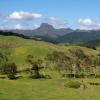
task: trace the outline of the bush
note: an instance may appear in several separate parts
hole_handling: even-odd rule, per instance
[[[83,74],[63,74],[62,77],[71,78],[84,78],[86,76]]]
[[[44,77],[43,76],[39,74],[33,74],[35,75],[31,75],[30,78],[37,79]]]
[[[80,88],[81,84],[80,82],[76,81],[69,81],[65,86],[69,87],[70,88]]]
[[[92,85],[100,85],[100,83],[92,82],[88,84]]]
[[[45,75],[45,78],[48,79],[52,79],[50,75]]]
[[[31,75],[30,78],[37,79],[42,78],[47,79],[51,79],[51,76],[49,75],[35,74],[33,75]]]
[[[8,74],[7,77],[11,80],[17,79],[17,78],[14,73],[10,73],[12,74]]]
[[[5,73],[6,73],[8,78],[11,79],[16,79],[16,75],[15,77],[17,71],[17,67],[15,63],[8,63],[7,65],[6,63],[5,69]]]

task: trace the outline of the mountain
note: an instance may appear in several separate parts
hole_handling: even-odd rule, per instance
[[[42,36],[46,37],[44,36],[52,38],[56,38],[60,36],[62,36],[71,32],[73,32],[73,30],[69,28],[63,28],[57,29],[55,28],[51,25],[47,23],[42,23],[39,28],[32,30],[12,30],[12,32],[14,32],[22,34],[33,37],[36,36],[40,36],[44,37]]]
[[[76,30],[68,34],[66,34],[64,35],[59,37],[55,40],[57,40],[57,42],[67,43],[65,42],[72,43],[76,43],[89,41],[94,39],[98,39],[96,38],[100,37],[100,30],[92,30],[88,31],[84,30],[80,31],[82,30]]]
[[[81,30],[79,29],[75,30],[68,28],[63,28],[57,29],[55,28],[51,25],[47,23],[42,23],[37,29],[31,30],[9,30],[15,33],[17,33],[22,34],[31,38],[37,38],[35,39],[39,38],[38,39],[54,43],[77,43],[89,41],[94,39],[98,39],[96,38],[100,37],[100,30]]]

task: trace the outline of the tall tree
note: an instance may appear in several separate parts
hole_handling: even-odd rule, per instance
[[[60,72],[62,70],[67,70],[65,71],[70,70],[71,70],[72,65],[71,58],[67,56],[64,52],[57,51],[53,51],[52,53],[47,55],[48,60],[55,64],[56,65],[56,69]]]
[[[40,59],[35,60],[33,56],[32,55],[28,55],[26,59],[27,62],[29,62],[27,63],[31,65],[31,67],[29,71],[30,71],[30,77],[33,78],[37,78],[35,79],[41,78],[44,76],[40,74],[40,70],[45,67],[42,67],[42,60]],[[33,73],[33,71],[34,71],[34,72]]]
[[[78,73],[79,74],[81,72],[85,71],[89,68],[90,69],[91,64],[91,60],[88,55],[87,55],[83,52],[84,51],[78,48],[74,48],[76,49],[70,49],[69,51],[72,56],[73,62],[73,66],[74,74]],[[84,69],[85,69],[85,70],[84,71]]]

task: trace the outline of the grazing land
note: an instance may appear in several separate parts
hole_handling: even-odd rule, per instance
[[[8,78],[6,74],[1,74],[0,77],[0,100],[43,100],[86,100],[99,100],[100,98],[100,85],[90,85],[90,83],[96,83],[100,84],[100,78],[86,78],[88,77],[82,78],[70,78],[62,77],[63,73],[69,73],[69,71],[64,70],[59,72],[57,69],[53,68],[45,68],[39,72],[44,75],[48,75],[52,78],[47,78],[33,79],[29,77],[31,72],[23,71],[30,66],[26,61],[26,57],[27,55],[31,55],[37,59],[44,59],[45,56],[49,54],[52,54],[53,51],[62,52],[71,58],[74,56],[70,54],[69,50],[81,49],[84,53],[90,57],[96,57],[99,53],[99,47],[98,45],[97,50],[81,46],[76,45],[54,44],[46,42],[20,38],[21,37],[11,36],[0,36],[0,52],[4,54],[10,54],[10,56],[8,56],[9,60],[15,63],[16,63],[17,67],[18,67],[18,71],[16,76],[20,78],[13,80],[9,80],[9,76]],[[71,88],[66,86],[67,82],[70,82],[71,80],[86,84],[87,88],[82,88],[80,87],[76,89],[77,88]],[[100,67],[98,66],[97,66],[98,68]]]

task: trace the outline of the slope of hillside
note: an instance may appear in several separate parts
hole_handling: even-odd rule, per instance
[[[63,36],[57,38],[57,41],[60,42],[67,43],[65,42],[72,43],[85,42],[90,40],[97,39],[99,36],[100,38],[100,31],[74,31],[74,32],[67,34]]]
[[[98,53],[98,51],[90,49],[85,47],[75,46],[65,46],[62,44],[55,45],[55,44],[50,43],[41,41],[37,41],[28,39],[24,39],[16,36],[0,36],[0,51],[4,52],[6,50],[11,52],[11,57],[12,61],[16,62],[17,65],[25,67],[23,66],[27,66],[26,61],[25,63],[26,56],[31,54],[32,55],[37,59],[38,58],[42,58],[47,55],[47,54],[53,52],[51,51],[57,50],[65,52],[68,54],[68,49],[72,49],[79,48],[81,49],[89,55],[97,55]]]

